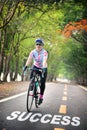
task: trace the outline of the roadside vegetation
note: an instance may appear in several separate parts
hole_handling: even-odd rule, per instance
[[[0,81],[6,82],[8,74],[10,75],[10,81],[16,81],[18,74],[21,75],[22,73],[23,67],[25,63],[30,51],[34,48],[35,44],[34,42],[36,38],[40,37],[44,39],[45,45],[45,49],[47,49],[49,53],[48,64],[48,81],[52,81],[57,79],[58,78],[65,78],[69,80],[71,80],[77,83],[82,85],[87,86],[87,4],[86,0],[80,1],[82,0],[69,0],[71,1],[65,0],[52,0],[48,1],[44,0],[2,0],[4,1],[0,1]],[[27,70],[26,76],[26,80],[28,80],[28,74],[29,72]],[[3,77],[2,79],[2,75],[3,73]]]

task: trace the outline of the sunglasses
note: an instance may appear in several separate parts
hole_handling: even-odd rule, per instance
[[[42,46],[42,45],[37,43],[36,45]]]

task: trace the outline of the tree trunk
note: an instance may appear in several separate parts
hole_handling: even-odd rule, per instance
[[[10,63],[11,57],[11,55],[7,57],[6,61],[4,74],[3,79],[3,81],[7,81],[7,77],[9,72]]]
[[[15,68],[16,66],[14,76],[13,73],[11,78],[13,82],[14,81],[17,79],[17,78],[19,66],[19,56],[17,56],[16,59]]]
[[[0,34],[1,47],[0,50],[0,75],[1,77],[2,70],[3,72],[3,67],[4,55],[4,43],[5,35],[5,31],[1,31]],[[2,33],[3,33],[3,34],[2,35]],[[3,35],[4,35],[4,36],[3,37]],[[0,78],[0,79],[1,79],[2,78]]]

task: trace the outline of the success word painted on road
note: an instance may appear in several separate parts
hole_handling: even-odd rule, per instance
[[[12,112],[9,116],[6,117],[7,120],[15,120],[15,119],[22,122],[28,120],[30,120],[28,121],[33,123],[36,122],[40,121],[38,122],[43,123],[45,123],[43,124],[47,123],[61,125],[59,124],[63,125],[67,125],[78,126],[80,125],[80,118],[76,116],[72,117],[65,115],[66,116],[61,115],[57,115],[45,114],[44,115],[41,113],[35,113],[29,112],[31,113],[16,111]]]

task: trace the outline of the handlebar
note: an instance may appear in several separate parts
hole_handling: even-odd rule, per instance
[[[42,74],[43,79],[44,77],[43,69],[31,68],[28,69],[39,72],[43,73]]]
[[[43,69],[32,68],[28,67],[27,69],[35,71],[40,72],[42,73],[42,77],[44,77]],[[23,71],[23,75],[24,73],[26,71]]]
[[[43,72],[43,69],[31,68],[28,69],[35,71]]]

